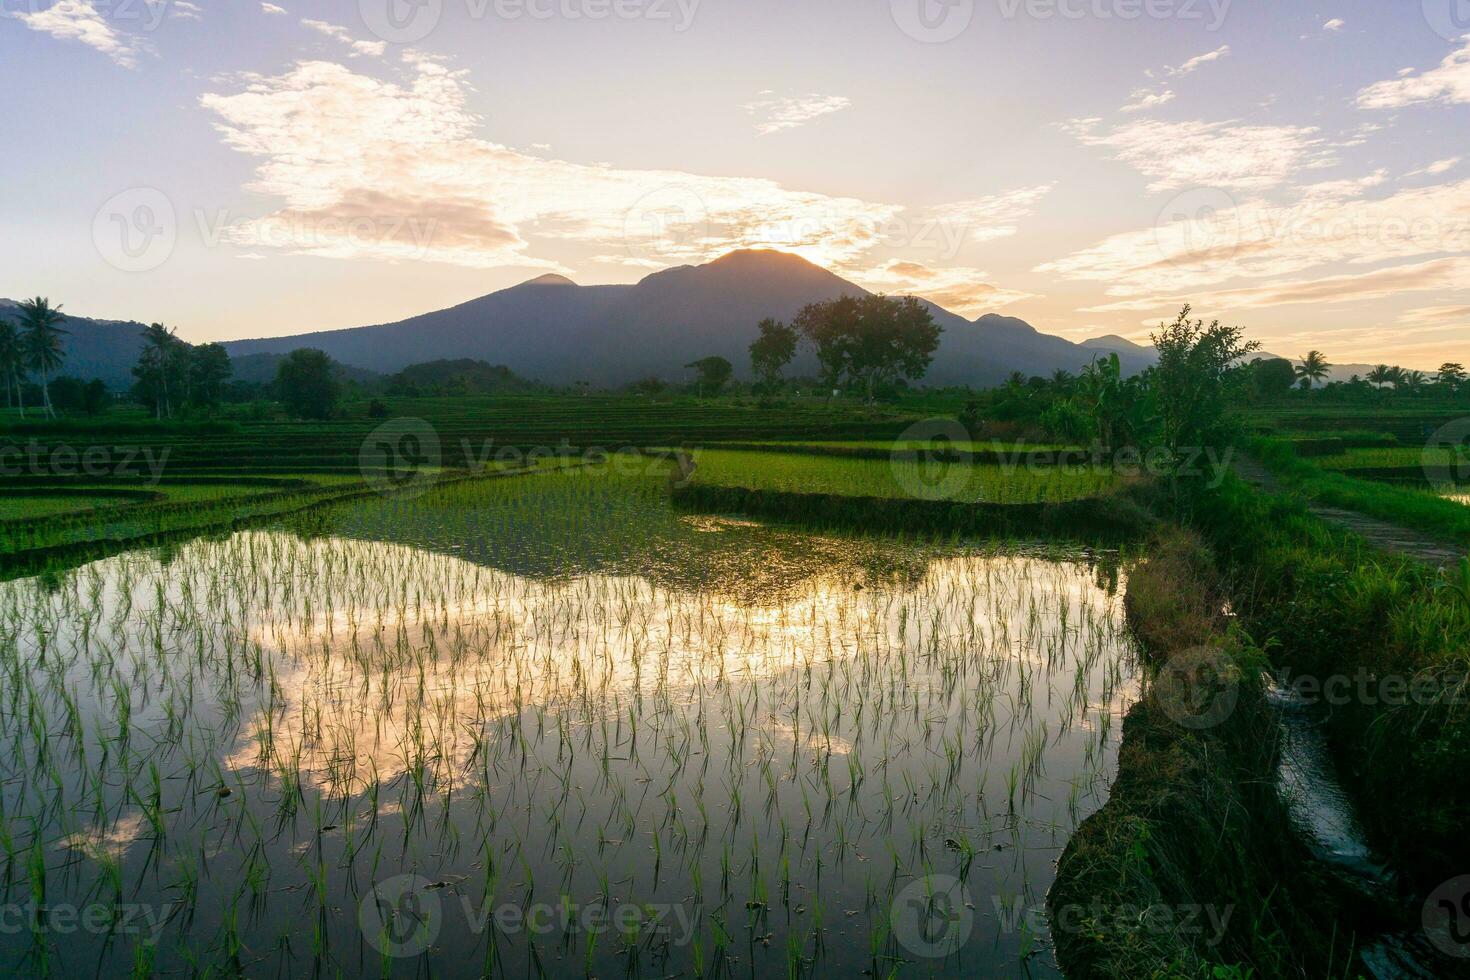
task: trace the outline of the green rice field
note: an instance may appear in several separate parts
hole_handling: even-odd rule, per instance
[[[696,483],[795,493],[887,498],[940,499],[962,502],[1012,504],[1062,502],[1100,495],[1116,487],[1121,478],[1110,468],[1078,465],[1050,467],[1008,466],[898,457],[873,460],[829,456],[706,449],[694,452]]]
[[[625,476],[605,467],[456,482],[415,494],[375,495],[0,584],[0,849],[7,901],[31,910],[32,928],[0,933],[0,966],[22,974],[776,976],[1057,976],[1042,902],[1070,832],[1102,803],[1115,769],[1122,715],[1138,694],[1138,666],[1120,606],[1126,583],[1108,556],[828,536],[670,509],[663,469]],[[739,473],[747,455],[702,454],[701,471]],[[54,927],[62,913],[90,916],[104,927],[65,934]]]

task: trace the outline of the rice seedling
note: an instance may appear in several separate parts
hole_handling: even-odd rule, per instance
[[[890,918],[906,884],[950,874],[982,896],[1044,890],[1056,841],[1101,804],[1114,765],[1121,715],[1138,689],[1133,654],[1122,620],[1119,584],[1085,555],[836,536],[673,512],[658,478],[571,472],[447,485],[422,496],[347,502],[276,523],[103,559],[56,575],[0,583],[0,835],[7,900],[37,907],[94,903],[153,911],[157,927],[138,943],[111,943],[105,934],[0,936],[0,966],[30,971],[344,973],[399,969],[402,948],[441,972],[478,959],[490,971],[570,975],[767,974],[892,973],[906,954]],[[935,975],[983,971],[1028,958],[1040,941],[976,916],[974,939],[948,959],[917,964]],[[417,949],[407,914],[433,907],[431,944]],[[395,912],[368,929],[359,914],[379,901]]]

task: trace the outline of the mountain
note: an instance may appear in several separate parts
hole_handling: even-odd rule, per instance
[[[282,352],[305,346],[319,347],[341,363],[388,374],[422,361],[474,358],[505,365],[521,376],[560,385],[584,381],[597,386],[615,386],[653,375],[670,380],[688,378],[687,364],[703,356],[722,355],[735,364],[738,377],[748,377],[748,348],[762,317],[788,320],[809,303],[867,291],[793,254],[743,249],[701,266],[683,266],[655,273],[633,285],[579,286],[562,276],[544,276],[450,308],[396,323],[226,344],[233,357]],[[928,303],[944,334],[925,384],[995,385],[1014,371],[1045,375],[1060,367],[1075,372],[1092,359],[1094,351],[1038,331],[1020,319],[990,314],[971,321]],[[804,351],[789,371],[795,375],[814,373],[816,361]],[[1124,359],[1130,371],[1146,367],[1146,359],[1130,352]]]
[[[1081,342],[1080,346],[1089,350],[1100,351],[1104,353],[1118,353],[1121,358],[1135,358],[1150,363],[1157,359],[1156,350],[1150,345],[1142,345],[1117,335],[1106,335],[1089,339]]]
[[[63,339],[65,362],[60,374],[88,380],[101,378],[110,388],[119,389],[130,387],[134,380],[131,370],[137,360],[143,344],[142,338],[143,324],[131,321],[103,320],[64,315],[60,327],[67,332]],[[19,318],[18,302],[0,298],[0,318]]]

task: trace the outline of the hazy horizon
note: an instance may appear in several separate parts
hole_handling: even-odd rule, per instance
[[[1336,363],[1470,361],[1470,167],[1461,157],[1470,114],[1470,25],[1455,0],[1425,0],[1391,9],[1365,2],[1274,5],[1223,0],[896,1],[864,7],[699,0],[362,0],[358,3],[58,2],[0,3],[0,43],[18,89],[8,112],[27,159],[10,174],[0,296],[46,295],[77,316],[166,322],[192,341],[266,337],[398,321],[554,271],[583,284],[635,282],[656,269],[704,262],[745,246],[788,250],[868,289],[921,295],[966,318],[1001,312],[1073,341],[1114,333],[1138,342],[1186,301],[1288,357],[1319,347]]]

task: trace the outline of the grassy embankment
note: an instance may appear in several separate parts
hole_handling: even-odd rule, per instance
[[[1417,483],[1425,484],[1425,467],[1448,480],[1459,467],[1448,448],[1428,451],[1405,446],[1397,449],[1354,449],[1327,456],[1306,458],[1297,453],[1289,442],[1276,439],[1256,439],[1247,447],[1278,479],[1282,487],[1323,505],[1354,511],[1470,549],[1470,508],[1426,485],[1385,481],[1417,478]],[[1367,478],[1376,473],[1378,479]]]
[[[1455,575],[1442,578],[1416,561],[1382,554],[1352,534],[1319,520],[1298,502],[1229,481],[1218,493],[1196,499],[1191,521],[1214,547],[1231,581],[1232,605],[1257,641],[1271,647],[1273,664],[1288,680],[1348,677],[1351,692],[1322,711],[1326,732],[1372,841],[1406,875],[1410,886],[1421,891],[1434,887],[1453,869],[1470,868],[1470,844],[1463,832],[1470,794],[1470,582]],[[1384,487],[1381,499],[1393,502],[1396,488]],[[1377,510],[1385,519],[1396,511],[1387,506]]]
[[[1153,683],[1125,719],[1118,775],[1105,806],[1081,826],[1064,851],[1048,901],[1060,964],[1072,977],[1293,977],[1348,976],[1353,923],[1342,919],[1346,905],[1337,887],[1316,870],[1289,828],[1288,815],[1275,790],[1276,743],[1274,717],[1266,705],[1260,677],[1266,657],[1221,611],[1225,593],[1212,556],[1196,536],[1168,527],[1155,537],[1145,558],[1128,571],[1128,620],[1151,667],[1168,673],[1171,658],[1202,649],[1220,670],[1214,677],[1182,672]]]
[[[827,453],[761,452],[705,449],[694,454],[697,466],[691,480],[673,491],[676,504],[690,510],[733,512],[824,527],[921,534],[933,536],[1062,536],[1089,541],[1141,537],[1150,521],[1133,497],[1139,483],[1102,467],[1075,465],[1000,465],[897,455],[873,459]]]

